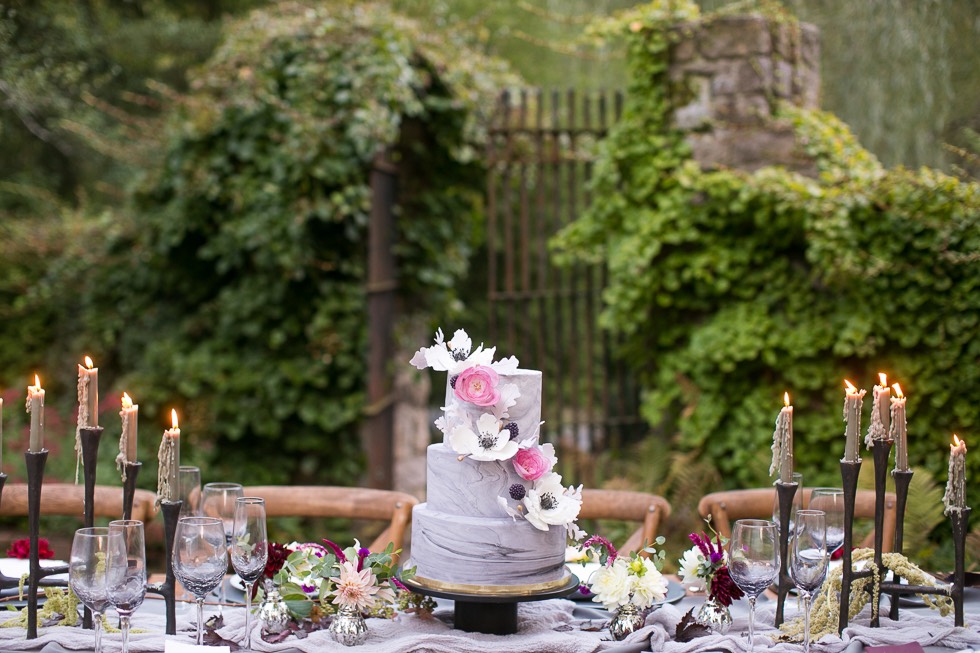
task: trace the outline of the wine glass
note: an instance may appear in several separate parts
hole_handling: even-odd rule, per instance
[[[131,614],[142,605],[145,596],[147,583],[144,530],[142,522],[137,520],[116,520],[109,523],[109,535],[108,554],[106,560],[106,585],[108,601],[114,606],[119,615],[122,634],[122,653],[129,653],[129,633]]]
[[[237,483],[215,482],[204,485],[201,501],[201,516],[218,518],[222,519],[226,541],[226,545],[230,546],[234,521],[236,500],[244,495],[243,486]],[[223,605],[226,601],[225,586],[221,582],[219,592],[219,614],[222,614]]]
[[[793,497],[788,528],[790,534],[793,532],[794,518],[797,511],[802,507],[803,483],[802,473],[798,472],[792,472],[792,482],[796,483],[798,488]],[[772,522],[778,526],[781,522],[779,508],[779,502],[778,491],[774,495],[773,513]]]
[[[810,635],[810,606],[812,592],[819,588],[827,574],[828,560],[826,514],[820,510],[801,510],[797,512],[791,552],[790,574],[802,598],[804,618],[803,653],[809,653]]]
[[[729,573],[734,583],[745,593],[750,605],[748,624],[748,636],[749,650],[753,649],[755,606],[757,597],[776,580],[779,574],[780,564],[778,545],[778,527],[769,520],[743,519],[735,522],[729,544]]]
[[[251,596],[254,583],[264,572],[268,556],[268,551],[265,504],[264,499],[256,497],[244,497],[236,499],[236,504],[231,549],[232,566],[244,582],[246,607],[245,620],[245,645],[249,646],[250,638]]]
[[[818,487],[811,491],[808,508],[812,510],[820,510],[826,513],[826,547],[829,555],[834,553],[843,545],[844,535],[844,490],[840,488]]]
[[[175,532],[172,558],[174,574],[184,587],[195,596],[197,604],[197,645],[203,645],[203,608],[204,598],[222,582],[228,565],[228,552],[222,520],[209,517],[185,517],[179,519]]]
[[[69,584],[71,589],[83,604],[93,612],[93,627],[95,639],[94,653],[102,653],[102,617],[109,603],[106,586],[106,570],[105,561],[109,545],[109,529],[105,527],[90,527],[77,530],[74,536],[71,551],[69,567]]]
[[[180,465],[178,472],[178,481],[182,503],[179,517],[199,515],[201,500],[201,479],[200,468],[188,465]]]

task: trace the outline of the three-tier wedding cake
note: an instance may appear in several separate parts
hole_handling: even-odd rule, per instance
[[[567,537],[580,535],[575,523],[581,504],[581,488],[563,487],[561,476],[552,470],[557,461],[552,444],[538,443],[541,410],[542,372],[520,369],[516,357],[494,361],[495,348],[472,347],[471,339],[461,329],[447,342],[439,329],[433,346],[418,350],[411,362],[419,369],[429,368],[447,372],[446,399],[442,415],[435,424],[443,434],[443,442],[430,445],[427,452],[427,501],[415,507],[413,517],[411,559],[416,568],[416,581],[436,589],[466,592],[489,586],[504,591],[541,591],[558,587],[567,579],[564,558]]]

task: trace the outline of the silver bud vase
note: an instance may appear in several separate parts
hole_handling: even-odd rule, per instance
[[[610,623],[609,627],[609,631],[612,637],[618,641],[623,639],[636,630],[643,627],[645,620],[643,613],[633,603],[627,603],[619,608]]]
[[[709,596],[705,602],[698,610],[695,616],[696,623],[709,628],[714,632],[722,635],[727,634],[732,625],[733,621],[729,608],[723,605],[712,596]]]
[[[345,646],[352,646],[361,644],[367,637],[367,624],[357,607],[342,605],[334,616],[329,630],[334,639]]]
[[[264,587],[264,598],[258,609],[258,618],[263,631],[268,634],[277,634],[286,629],[290,620],[290,615],[287,607],[278,590],[273,584],[271,580],[266,580]]]

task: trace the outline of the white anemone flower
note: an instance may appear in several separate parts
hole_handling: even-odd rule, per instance
[[[466,424],[458,425],[450,431],[448,440],[451,447],[458,454],[469,456],[474,460],[483,461],[508,460],[516,454],[519,448],[518,444],[510,439],[510,431],[506,429],[501,429],[500,421],[490,413],[483,413],[477,421],[477,433]]]
[[[679,561],[679,567],[678,574],[681,582],[684,586],[692,591],[705,591],[705,581],[698,575],[703,560],[703,556],[697,547],[692,547],[683,554],[683,557]]]
[[[491,367],[499,374],[512,374],[518,369],[519,360],[513,356],[494,362],[495,347],[484,349],[482,344],[472,351],[472,341],[465,331],[461,329],[457,330],[449,341],[445,341],[441,328],[437,330],[433,346],[419,349],[410,361],[413,366],[420,370],[428,368],[438,371],[447,371],[451,377],[470,367],[481,365]],[[508,406],[513,404],[512,399]]]
[[[565,489],[562,485],[562,479],[559,474],[552,472],[534,482],[533,486],[527,493],[524,503],[526,511],[526,519],[536,528],[543,531],[547,531],[551,525],[566,526],[576,520],[581,507],[581,494],[573,488]]]

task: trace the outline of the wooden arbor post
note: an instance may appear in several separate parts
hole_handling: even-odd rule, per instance
[[[368,485],[373,488],[392,489],[394,459],[392,377],[389,365],[393,352],[393,331],[396,308],[397,283],[395,258],[393,248],[395,236],[394,212],[397,190],[397,169],[385,151],[375,156],[370,175],[371,201],[368,235],[367,306],[368,336],[367,373],[367,400],[361,436],[367,459]]]

